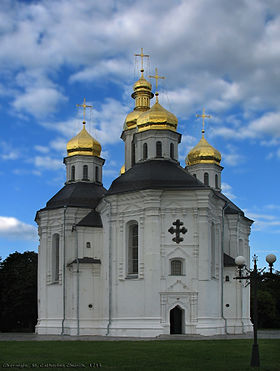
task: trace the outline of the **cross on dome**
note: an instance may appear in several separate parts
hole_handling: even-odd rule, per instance
[[[207,118],[211,118],[211,117],[210,115],[206,115],[205,112],[205,108],[203,108],[203,112],[202,115],[198,114],[197,113],[196,117],[201,117],[202,119],[202,134],[206,133],[205,132],[205,128],[204,130],[205,124],[204,119]]]
[[[141,68],[140,73],[141,71],[141,78],[143,75],[144,70],[143,65],[143,58],[146,57],[148,58],[150,56],[146,54],[143,54],[143,48],[141,48],[141,53],[139,54],[135,53],[137,54],[134,54],[137,58],[138,56],[141,57]]]
[[[156,98],[156,102],[158,102],[158,94],[159,96],[158,89],[158,79],[165,79],[165,77],[161,76],[158,75],[158,70],[159,69],[155,68],[155,76],[149,75],[149,78],[155,78],[156,82],[156,94],[155,92]]]
[[[86,99],[84,98],[83,104],[77,104],[77,107],[83,107],[83,124],[84,124],[86,123],[85,118],[86,107],[87,108],[91,108],[94,106],[90,105],[86,105]]]

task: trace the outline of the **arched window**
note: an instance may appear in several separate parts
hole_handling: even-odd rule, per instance
[[[214,277],[215,277],[216,273],[215,272],[215,263],[216,259],[215,248],[216,248],[215,243],[215,227],[213,222],[212,221],[211,228],[211,276]]]
[[[158,141],[156,143],[156,157],[162,157],[162,142]]]
[[[52,281],[54,282],[58,282],[59,280],[59,233],[58,235],[57,233],[53,235],[52,242]]]
[[[172,261],[171,259],[171,275],[176,275],[174,276],[181,275],[183,274],[183,265],[181,260],[177,259],[173,259]]]
[[[132,222],[132,223],[128,225],[128,243],[127,260],[128,258],[127,265],[127,271],[128,275],[137,275],[138,273],[138,223],[136,222]]]
[[[219,175],[215,174],[215,188],[219,188],[218,183],[218,176]]]
[[[95,181],[98,182],[99,182],[99,169],[97,165],[95,168]]]
[[[83,180],[88,180],[88,167],[89,166],[85,165],[83,167]]]
[[[206,171],[206,173],[204,173],[204,184],[208,186],[209,186],[209,175]]]
[[[170,158],[173,159],[174,159],[174,144],[172,143],[170,143]]]
[[[71,181],[75,181],[75,166],[72,166],[71,169]]]
[[[134,166],[135,164],[135,143],[132,143],[131,146],[131,165]]]
[[[143,158],[145,161],[148,157],[148,148],[147,143],[144,143],[143,146]]]

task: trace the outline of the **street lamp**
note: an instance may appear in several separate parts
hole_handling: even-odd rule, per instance
[[[242,279],[248,280],[250,284],[253,294],[253,320],[254,342],[252,348],[251,363],[251,367],[259,367],[260,365],[258,344],[257,341],[257,320],[258,322],[257,313],[257,296],[258,282],[260,282],[266,278],[270,278],[266,275],[268,274],[263,274],[265,268],[259,269],[257,267],[257,263],[258,257],[254,254],[253,258],[254,266],[252,270],[246,268],[246,260],[243,256],[239,256],[235,258],[235,264],[238,266],[239,275],[233,279],[237,279],[241,282]],[[276,260],[276,256],[274,254],[270,254],[266,256],[266,260],[269,265],[269,273],[273,278],[273,265]]]

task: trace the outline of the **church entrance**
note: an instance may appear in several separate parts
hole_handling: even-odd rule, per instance
[[[170,334],[183,334],[183,315],[184,311],[177,305],[177,306],[173,308],[170,312]]]

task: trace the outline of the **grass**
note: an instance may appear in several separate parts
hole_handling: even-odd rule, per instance
[[[249,367],[252,342],[251,340],[233,340],[167,341],[38,341],[26,341],[22,342],[10,341],[0,341],[0,369],[25,369],[42,370],[51,369],[58,370],[73,369],[78,370],[99,368],[103,370],[176,370],[233,371],[253,370]],[[262,338],[259,342],[261,370],[280,371],[280,339],[266,340]]]

